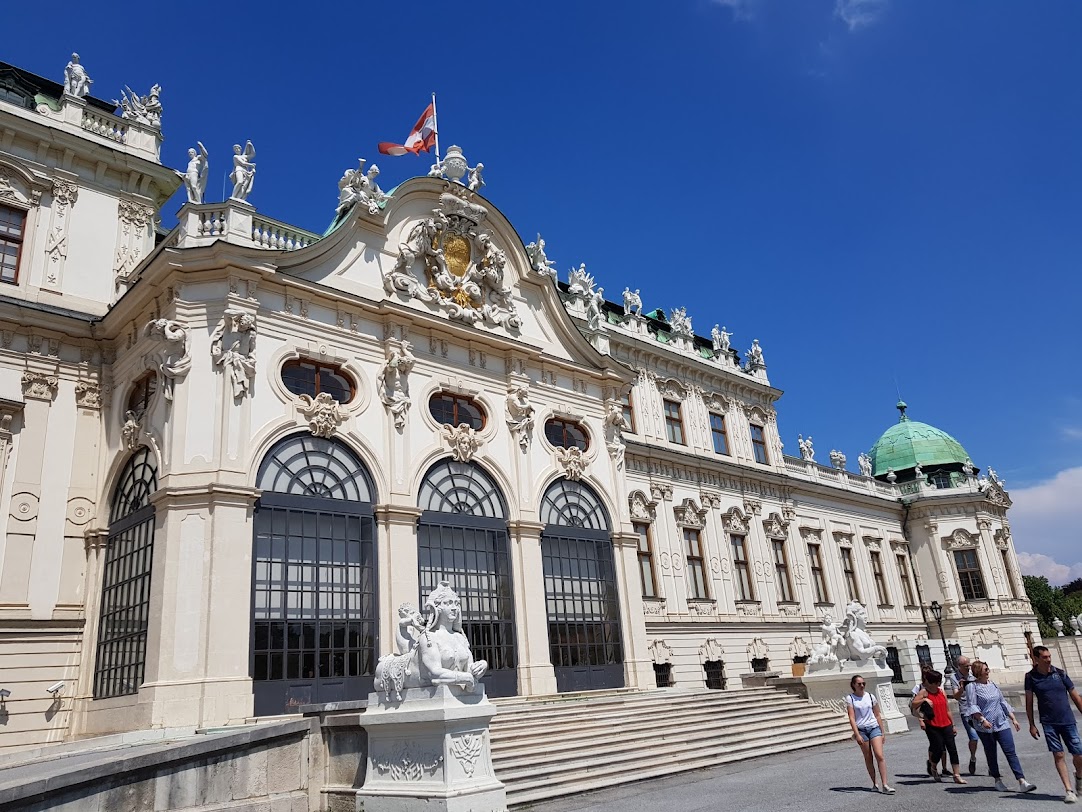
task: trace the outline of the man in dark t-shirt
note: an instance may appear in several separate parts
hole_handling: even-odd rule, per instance
[[[1082,699],[1069,676],[1061,669],[1052,666],[1051,655],[1046,646],[1035,646],[1032,651],[1035,667],[1025,676],[1025,701],[1030,734],[1035,740],[1040,734],[1034,722],[1033,711],[1034,695],[1038,701],[1039,715],[1048,748],[1053,753],[1057,769],[1066,791],[1064,803],[1076,803],[1078,793],[1082,793],[1082,742],[1071,706],[1072,702],[1082,713]],[[1064,750],[1064,746],[1073,757],[1075,779],[1073,787],[1069,778]]]

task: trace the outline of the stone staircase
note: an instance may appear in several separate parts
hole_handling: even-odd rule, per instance
[[[852,737],[846,717],[772,688],[747,688],[733,691],[695,690],[666,690],[593,692],[526,699],[494,700],[500,709],[491,726],[492,756],[497,778],[506,784],[508,804],[524,809],[534,802],[625,783],[843,740]]]

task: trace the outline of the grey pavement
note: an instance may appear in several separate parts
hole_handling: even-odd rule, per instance
[[[872,793],[860,750],[854,742],[828,745],[663,778],[535,804],[530,812],[641,812],[654,809],[669,812],[727,811],[754,812],[828,812],[864,811],[880,806],[893,812],[904,810],[1022,810],[1057,809],[1082,811],[1082,804],[1063,805],[1064,790],[1042,736],[1037,742],[1028,736],[1024,714],[1020,714],[1023,729],[1015,738],[1026,779],[1038,785],[1036,791],[1025,795],[995,793],[981,747],[977,752],[977,775],[967,776],[968,752],[964,732],[959,728],[958,744],[962,775],[970,784],[935,783],[923,772],[928,742],[919,730],[887,737],[885,750],[888,769],[897,792],[893,797]],[[1001,755],[1000,768],[1006,777],[1011,774]],[[1012,777],[1007,786],[1017,786]]]

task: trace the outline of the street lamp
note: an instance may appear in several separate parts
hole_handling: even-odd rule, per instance
[[[954,669],[952,665],[950,652],[944,635],[942,623],[942,607],[938,601],[932,601],[930,605],[930,611],[937,624],[943,648],[946,663],[944,673],[946,675],[952,674]]]

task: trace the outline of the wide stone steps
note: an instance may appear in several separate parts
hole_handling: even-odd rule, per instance
[[[844,716],[781,692],[765,688],[734,691],[683,691],[661,690],[504,701],[496,701],[500,709],[491,726],[493,764],[498,778],[506,784],[508,804],[520,807],[546,799],[831,742],[844,741],[852,735]]]

